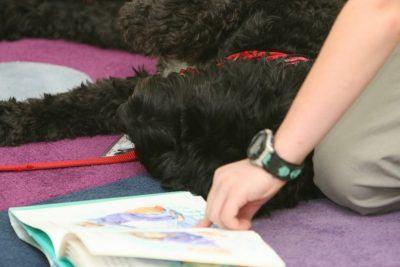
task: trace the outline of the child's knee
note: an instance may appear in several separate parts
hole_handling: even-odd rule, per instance
[[[384,196],[380,196],[379,190],[373,186],[369,186],[364,180],[368,181],[370,179],[362,179],[369,174],[363,171],[362,170],[363,163],[361,159],[357,159],[354,155],[350,155],[346,150],[335,149],[334,151],[326,152],[316,152],[314,156],[314,172],[315,170],[314,182],[328,198],[340,205],[348,208],[360,214],[364,215],[383,212],[385,208],[384,201],[375,201],[380,197],[384,198]]]

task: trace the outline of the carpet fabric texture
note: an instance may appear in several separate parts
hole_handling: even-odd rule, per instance
[[[278,253],[289,266],[335,266],[339,267],[378,266],[384,266],[391,267],[400,266],[400,212],[377,216],[364,217],[346,210],[327,200],[319,200],[301,204],[293,209],[277,211],[269,218],[257,219],[253,227]]]
[[[0,195],[0,210],[4,210],[11,206],[16,206],[27,205],[72,192],[109,183],[144,172],[143,166],[136,162],[129,163],[75,168],[26,172],[0,173],[0,184],[8,190],[1,190]],[[24,145],[17,148],[0,148],[0,164],[5,165],[10,165],[14,163],[21,163],[55,161],[90,158],[99,156],[119,137],[115,136],[98,136],[91,138],[80,138],[72,140],[67,140],[49,143],[40,143]]]
[[[0,42],[0,62],[13,62],[17,61],[34,62],[39,62],[68,67],[85,73],[94,80],[101,78],[114,77],[127,77],[133,74],[132,69],[144,66],[150,73],[154,73],[156,69],[155,60],[144,57],[140,55],[130,54],[126,52],[98,48],[82,44],[60,41],[37,39],[26,39],[21,41],[11,42]]]
[[[328,200],[319,200],[301,204],[293,209],[276,211],[269,217],[261,218],[255,221],[254,228],[282,257],[289,266],[400,266],[400,212],[378,216],[362,217],[337,206]],[[8,207],[41,203],[52,203],[155,193],[163,191],[158,182],[149,177],[139,163],[125,163],[125,164],[18,173],[0,173],[0,267],[25,267],[47,266],[46,260],[40,252],[19,240],[14,233],[9,223],[7,212]],[[20,61],[45,63],[67,67],[84,73],[93,80],[110,76],[121,77],[132,75],[131,68],[144,65],[147,70],[154,73],[155,69],[154,60],[118,51],[106,50],[70,42],[30,39],[14,42],[0,42],[0,63]],[[49,161],[86,158],[101,155],[119,136],[97,136],[90,138],[80,138],[48,143],[30,144],[12,148],[0,148],[0,164],[12,164],[39,161]]]

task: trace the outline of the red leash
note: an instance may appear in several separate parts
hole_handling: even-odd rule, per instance
[[[135,161],[138,159],[134,150],[127,152],[122,154],[106,157],[99,157],[86,159],[76,160],[59,161],[51,162],[42,162],[32,163],[17,165],[10,165],[0,166],[0,172],[19,172],[26,171],[43,170],[74,167],[90,166],[101,165],[105,165]]]

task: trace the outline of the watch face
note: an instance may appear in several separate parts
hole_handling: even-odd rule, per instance
[[[265,143],[267,136],[265,132],[260,132],[262,133],[257,134],[252,140],[249,146],[248,153],[248,157],[253,160],[258,158],[263,152],[265,149]]]

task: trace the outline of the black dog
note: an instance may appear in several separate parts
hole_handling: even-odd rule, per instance
[[[221,165],[246,157],[246,149],[253,135],[263,128],[276,129],[280,124],[313,61],[288,64],[283,60],[239,60],[235,62],[225,61],[221,64],[217,64],[224,57],[238,51],[251,49],[278,50],[315,58],[344,0],[249,0],[243,1],[227,0],[189,1],[167,0],[135,0],[124,4],[121,9],[119,19],[123,35],[129,46],[135,51],[158,57],[160,74],[168,73],[178,65],[190,65],[196,68],[196,73],[192,73],[149,76],[140,70],[137,75],[129,79],[112,79],[84,86],[67,93],[19,103],[15,101],[0,102],[0,145],[13,145],[27,142],[123,131],[127,132],[136,146],[139,159],[154,177],[161,180],[164,186],[173,189],[187,189],[206,197],[214,170]],[[41,3],[55,14],[49,23],[54,22],[51,31],[46,28],[32,36],[49,37],[59,37],[115,47],[124,47],[115,34],[113,9],[105,11],[108,1],[99,1],[89,4],[78,1],[52,1],[24,0],[25,8],[11,0],[3,0],[2,4],[7,16],[1,18],[6,27],[0,30],[4,38],[18,38],[27,34],[17,28],[10,34],[16,16],[19,24],[42,28],[45,19],[33,4]],[[269,209],[294,206],[299,200],[313,198],[319,194],[312,182],[312,163],[308,157],[306,171],[296,182],[287,184],[284,188],[265,208]],[[70,21],[61,20],[72,5],[90,13],[91,17],[79,11]],[[78,23],[83,17],[87,18],[90,30]],[[109,19],[96,24],[98,13]],[[60,28],[76,29],[67,36]],[[84,37],[94,32],[98,35],[89,41]],[[101,35],[110,36],[109,41],[100,40]],[[115,117],[117,112],[122,124]],[[129,97],[128,101],[116,109]]]
[[[127,45],[123,40],[118,24],[118,13],[125,0],[102,1],[80,0],[0,0],[0,38],[4,40],[14,40],[28,37],[37,38],[58,38],[91,44],[104,47],[127,49]]]

